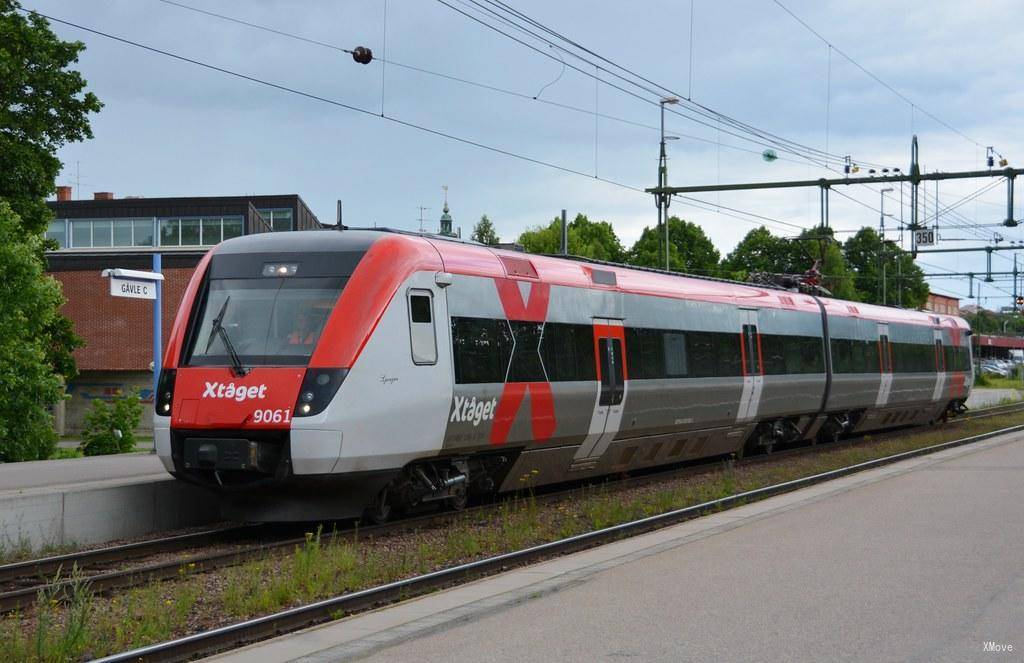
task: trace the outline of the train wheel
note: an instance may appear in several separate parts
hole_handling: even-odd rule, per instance
[[[460,511],[466,508],[468,501],[468,496],[467,491],[463,489],[452,496],[448,501],[452,510],[456,511]]]
[[[827,423],[820,430],[816,437],[818,443],[824,444],[835,443],[839,441],[840,434],[840,430],[837,426]]]
[[[394,513],[389,487],[385,486],[380,492],[374,500],[373,503],[366,508],[366,517],[372,522],[379,525],[388,522],[393,517]]]

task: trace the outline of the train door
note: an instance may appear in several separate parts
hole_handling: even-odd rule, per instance
[[[936,380],[932,400],[937,401],[941,399],[947,381],[944,348],[941,329],[934,329],[935,363]]]
[[[876,400],[876,407],[885,406],[888,402],[891,390],[893,378],[892,355],[888,332],[888,328],[887,324],[881,323],[877,325],[878,341],[879,367],[881,377],[878,394]]]
[[[599,388],[596,397],[588,434],[573,458],[572,469],[588,469],[594,466],[610,445],[619,429],[628,389],[626,381],[627,371],[625,364],[625,337],[622,320],[594,319],[594,341]]]
[[[741,334],[740,332],[743,385],[737,415],[737,422],[749,421],[756,419],[764,381],[758,325],[758,310],[746,309],[740,309]]]

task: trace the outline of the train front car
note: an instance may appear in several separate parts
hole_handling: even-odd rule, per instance
[[[412,387],[410,375],[377,375],[375,367],[353,372],[354,365],[403,282],[425,280],[421,290],[429,299],[440,263],[435,250],[420,239],[371,232],[323,231],[252,235],[227,241],[213,249],[201,262],[185,294],[168,342],[155,407],[154,427],[157,451],[167,470],[181,479],[219,491],[223,516],[243,520],[295,520],[354,517],[397,473],[388,461],[386,442],[363,457],[349,457],[345,468],[337,468],[342,444],[341,405],[345,392],[350,394],[346,407],[379,418],[378,409],[386,404],[368,401],[357,383],[379,379]],[[414,416],[423,406],[414,394],[399,408]]]

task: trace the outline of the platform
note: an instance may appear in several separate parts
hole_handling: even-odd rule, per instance
[[[1016,389],[992,388],[981,388],[975,387],[972,390],[966,402],[967,408],[975,410],[995,406],[1005,403],[1017,402],[1022,399],[1020,390]]]
[[[0,464],[0,549],[98,543],[143,535],[153,532],[213,522],[219,518],[218,504],[211,494],[171,478],[154,454],[123,454],[96,457]]]
[[[216,661],[335,661],[357,658],[373,661],[417,660],[564,661],[629,658],[642,661],[724,660],[911,660],[930,661],[1009,660],[1024,650],[1024,481],[1024,435],[1017,433],[868,471],[591,550],[531,566],[219,656]]]

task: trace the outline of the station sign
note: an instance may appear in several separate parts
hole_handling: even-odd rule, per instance
[[[914,240],[916,246],[933,246],[936,242],[936,231],[931,228],[925,228],[925,229],[914,230]]]
[[[106,269],[102,271],[101,275],[109,280],[110,293],[112,296],[138,299],[157,300],[158,292],[157,284],[165,278],[160,273],[116,268],[118,269]]]
[[[110,294],[113,296],[151,300],[156,300],[156,281],[150,280],[138,280],[126,278],[110,277]]]

